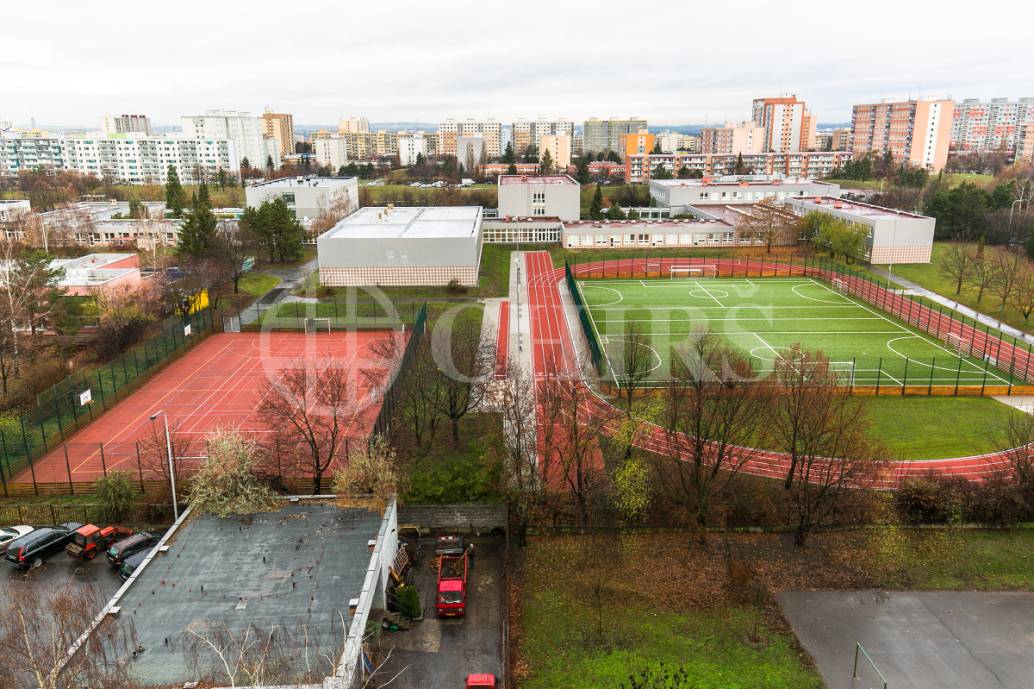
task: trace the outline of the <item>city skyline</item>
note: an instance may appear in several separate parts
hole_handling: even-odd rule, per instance
[[[494,117],[504,124],[521,117],[567,117],[579,123],[588,117],[639,116],[659,125],[714,124],[748,117],[752,99],[791,93],[806,101],[818,122],[848,122],[853,104],[908,97],[1019,98],[1031,90],[1022,70],[1005,67],[1024,64],[1023,42],[1002,40],[999,23],[1004,15],[1017,27],[1034,18],[1034,7],[1009,1],[993,13],[967,14],[966,43],[961,43],[949,19],[967,6],[958,3],[901,5],[878,1],[851,15],[850,27],[831,22],[841,3],[787,7],[755,1],[737,7],[737,15],[751,20],[730,23],[727,8],[646,3],[630,14],[620,3],[600,2],[594,12],[530,1],[526,13],[498,22],[493,10],[466,1],[396,12],[385,6],[297,6],[299,50],[292,50],[291,35],[262,12],[240,13],[233,8],[186,1],[175,15],[143,7],[122,15],[55,3],[7,8],[0,34],[0,58],[9,97],[0,106],[0,118],[26,127],[33,118],[39,125],[99,128],[104,113],[145,113],[158,126],[176,125],[183,114],[221,108],[261,114],[265,107],[293,114],[298,125],[332,123],[347,115],[362,115],[374,122],[433,122],[452,117]],[[656,40],[647,52],[624,52],[629,36],[660,36],[670,30],[685,32],[686,40]],[[392,16],[392,32],[359,31],[386,14]],[[40,15],[48,16],[46,32],[30,28]],[[727,31],[694,31],[692,27],[725,26]],[[788,41],[789,32],[798,32],[810,41]],[[620,25],[609,20],[622,13]]]

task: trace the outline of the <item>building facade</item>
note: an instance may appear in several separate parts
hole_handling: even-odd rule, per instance
[[[342,118],[339,122],[338,134],[356,134],[370,131],[369,122],[367,118],[363,117],[354,117]]]
[[[788,206],[795,214],[803,216],[813,212],[831,216],[847,222],[865,232],[866,242],[861,258],[877,265],[900,263],[930,263],[935,227],[934,218],[881,207],[870,204],[827,197],[807,197],[788,200]]]
[[[270,159],[275,169],[281,166],[281,150],[276,141],[265,136],[263,118],[252,116],[246,112],[211,110],[202,115],[182,116],[183,134],[186,139],[227,139],[233,142],[240,160],[247,159],[251,167],[259,169],[265,168]]]
[[[687,153],[635,155],[626,158],[623,168],[626,183],[647,183],[659,166],[675,178],[685,169],[691,175],[708,177],[738,174],[773,175],[789,177],[807,177],[818,178],[827,177],[851,157],[851,153],[834,151],[826,152],[813,151],[792,153],[759,153],[746,155],[736,154],[695,154]]]
[[[482,208],[477,206],[455,206],[451,207],[365,207],[339,222],[317,239],[320,283],[327,286],[444,286],[453,281],[466,286],[477,286],[482,244]]]
[[[497,180],[498,214],[500,218],[512,217],[517,218],[557,218],[563,221],[572,221],[580,219],[580,185],[569,175],[534,176],[518,175],[501,175]]]
[[[246,205],[251,208],[256,208],[268,200],[282,198],[297,218],[313,220],[337,204],[343,204],[345,213],[354,212],[358,207],[358,180],[353,177],[287,177],[251,185],[245,187]]]
[[[582,147],[584,153],[594,153],[614,151],[620,152],[621,148],[620,136],[637,133],[648,128],[647,120],[636,117],[631,117],[626,119],[614,118],[603,120],[596,118],[591,118],[585,121],[583,127],[583,140]]]
[[[498,158],[502,152],[502,128],[500,123],[493,119],[484,120],[468,119],[460,121],[448,119],[439,124],[437,130],[439,155],[453,155],[461,158],[457,153],[457,137],[483,137],[485,154],[488,158]]]
[[[103,126],[102,131],[108,135],[129,134],[150,136],[152,133],[150,118],[145,115],[135,114],[123,114],[119,115],[105,115],[103,121]]]
[[[670,131],[665,131],[656,135],[656,140],[660,148],[663,153],[673,153],[678,151],[693,152],[701,152],[701,138],[697,136]]]
[[[543,136],[557,136],[564,135],[574,138],[574,123],[564,118],[553,120],[545,118],[540,118],[536,120],[518,119],[512,123],[512,144],[515,154],[522,156],[529,146],[539,146]]]
[[[275,113],[267,110],[262,114],[263,135],[276,141],[281,156],[292,155],[295,151],[295,141],[293,125],[293,115],[286,113]]]
[[[954,116],[954,101],[944,99],[932,100],[889,101],[854,106],[852,117],[852,151],[855,158],[871,154],[878,156],[889,155],[895,163],[909,165],[939,173],[946,165]]]
[[[788,94],[778,97],[771,97],[755,99],[752,106],[752,120],[765,129],[765,138],[763,151],[768,152],[790,153],[810,150],[814,149],[814,140],[816,124],[804,101],[798,100],[795,95]]]
[[[552,135],[547,134],[542,136],[538,143],[539,156],[540,162],[545,151],[549,151],[553,161],[554,169],[558,171],[566,171],[571,164],[572,150],[572,140],[571,136],[566,134]]]
[[[982,102],[978,99],[967,99],[956,103],[953,117],[951,135],[951,149],[962,152],[985,152],[1000,151],[1012,154],[1016,152],[1017,144],[1022,128],[1029,123],[1034,123],[1034,98],[1028,97],[1012,102],[1005,98],[997,98]]]
[[[650,194],[659,207],[669,207],[673,214],[691,213],[695,206],[754,203],[769,201],[781,204],[792,198],[812,196],[840,197],[841,191],[838,185],[807,178],[783,178],[763,175],[695,179],[655,180],[650,181]]]
[[[752,154],[764,152],[765,148],[766,132],[765,127],[752,121],[748,121],[737,124],[729,122],[720,127],[709,127],[701,129],[700,146],[700,152],[712,154]]]
[[[416,164],[418,155],[426,159],[428,155],[427,142],[427,138],[424,132],[420,131],[413,132],[398,132],[397,137],[397,150],[400,164],[403,166],[411,166]]]

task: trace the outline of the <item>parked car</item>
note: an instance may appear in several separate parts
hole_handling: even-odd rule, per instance
[[[8,563],[20,569],[26,569],[41,564],[47,558],[57,552],[62,551],[77,529],[81,527],[80,523],[69,522],[59,526],[43,527],[34,530],[28,534],[12,541],[8,546],[5,559]]]
[[[139,532],[116,542],[109,547],[107,553],[107,558],[110,564],[117,568],[121,566],[128,557],[140,551],[148,548],[158,540],[154,535],[146,532]]]
[[[118,573],[121,580],[126,581],[147,557],[152,550],[151,546],[127,556],[123,561]]]
[[[465,683],[465,689],[493,689],[497,686],[495,674],[487,673],[474,673],[467,676]]]
[[[13,541],[32,532],[34,527],[26,525],[16,525],[8,527],[0,527],[0,554],[6,553],[9,544]]]

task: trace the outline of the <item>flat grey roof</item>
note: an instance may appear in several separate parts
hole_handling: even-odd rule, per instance
[[[122,597],[119,625],[132,625],[144,651],[132,663],[133,676],[147,684],[163,684],[201,679],[198,675],[213,666],[214,656],[203,650],[197,668],[188,660],[192,652],[203,648],[196,636],[239,635],[252,626],[267,633],[275,627],[286,656],[298,662],[297,679],[301,678],[304,660],[302,634],[310,636],[309,659],[328,675],[333,667],[316,655],[315,648],[329,656],[331,665],[337,662],[343,639],[342,618],[348,623],[348,600],[359,596],[371,558],[367,541],[377,538],[383,517],[368,510],[302,501],[274,512],[222,519],[207,514],[188,520],[174,537],[167,552],[156,556]]]
[[[740,187],[748,188],[761,186],[765,187],[772,186],[790,186],[807,184],[822,185],[833,187],[837,185],[820,180],[803,177],[786,177],[763,179],[733,179],[722,177],[714,177],[707,179],[700,178],[694,179],[667,179],[657,180],[651,179],[650,183],[657,186],[676,188],[685,187],[712,187],[717,186]]]
[[[559,185],[569,185],[578,186],[578,183],[569,175],[500,175],[498,178],[498,185],[538,184]]]
[[[316,187],[321,186],[328,187],[345,185],[356,179],[355,177],[308,177],[304,178],[299,182],[297,177],[285,177],[250,185],[245,188],[278,187]]]
[[[849,201],[832,197],[823,197],[803,196],[791,200],[805,208],[821,211],[828,211],[832,210],[862,218],[891,218],[926,219],[930,217],[899,210],[856,201]]]
[[[321,239],[408,238],[457,238],[477,236],[482,210],[480,206],[444,206],[440,207],[364,207],[338,222],[335,226],[322,235]]]

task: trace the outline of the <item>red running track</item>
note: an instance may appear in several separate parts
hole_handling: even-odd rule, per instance
[[[526,263],[535,375],[540,378],[553,373],[570,377],[572,383],[587,388],[586,402],[578,413],[589,418],[616,418],[620,411],[592,390],[582,378],[558,286],[564,271],[553,266],[548,252],[528,252],[526,256]],[[884,489],[896,489],[905,478],[934,474],[978,481],[1009,471],[1009,463],[1005,451],[976,456],[936,460],[910,461],[887,459],[882,462],[882,470],[875,486]],[[743,448],[742,472],[763,477],[784,478],[789,469],[789,457],[783,453]],[[670,454],[669,434],[660,426],[649,424],[648,429],[636,443],[642,449],[661,454]],[[576,274],[583,276],[604,274],[601,264],[578,264]],[[791,267],[766,263],[772,274],[790,275]],[[642,259],[641,271],[657,269],[658,259]],[[667,265],[688,265],[686,259],[665,259]],[[730,267],[734,262],[727,259],[705,259],[708,265],[727,261]],[[802,266],[792,266],[794,274],[804,274]],[[736,262],[739,269],[751,262]],[[635,265],[627,264],[628,269],[633,270]],[[935,317],[933,311],[924,317]],[[548,422],[540,417],[539,424]]]
[[[310,335],[302,333],[272,332],[213,334],[155,375],[140,388],[70,437],[68,442],[33,463],[37,483],[66,482],[70,479],[79,482],[96,480],[105,469],[138,472],[136,443],[154,435],[149,416],[160,410],[166,411],[176,446],[188,446],[190,456],[203,452],[204,437],[217,428],[234,427],[259,439],[271,432],[256,414],[266,382],[278,379],[286,368],[325,365],[329,362],[350,369],[354,402],[349,437],[368,437],[383,400],[372,388],[382,386],[389,372],[372,348],[378,342],[403,335],[396,331],[360,331]],[[32,471],[27,469],[15,478],[15,482],[32,482]],[[162,419],[155,422],[163,434]],[[100,445],[104,447],[103,464]]]
[[[498,321],[495,379],[502,379],[506,377],[508,366],[509,315],[510,311],[510,305],[508,300],[501,300]]]

